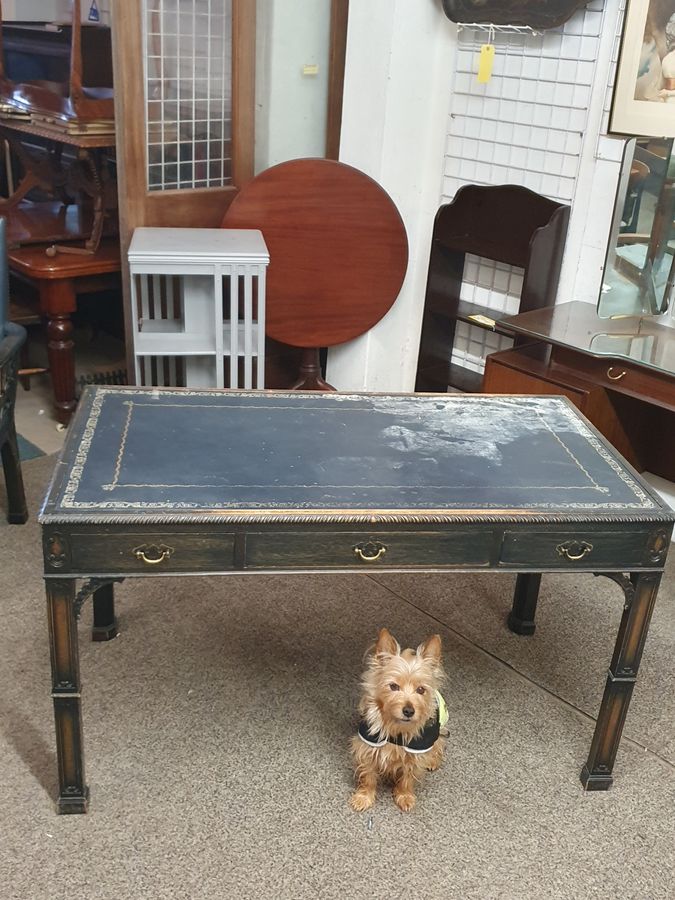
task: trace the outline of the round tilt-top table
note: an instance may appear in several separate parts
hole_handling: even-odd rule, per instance
[[[366,332],[388,312],[398,296],[408,265],[408,245],[404,224],[394,202],[379,184],[362,172],[343,163],[322,159],[299,159],[282,163],[259,174],[240,191],[224,216],[223,227],[260,229],[271,254],[266,286],[266,332],[269,337],[292,346],[306,348],[296,389],[330,389],[319,373],[318,348],[342,344]]]

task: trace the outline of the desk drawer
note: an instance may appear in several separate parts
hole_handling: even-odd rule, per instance
[[[499,565],[506,566],[515,566],[569,569],[579,568],[600,570],[604,565],[613,568],[628,568],[647,564],[647,551],[648,535],[644,532],[618,531],[614,532],[580,531],[523,532],[505,531]]]
[[[288,569],[297,568],[360,568],[367,569],[384,568],[489,566],[492,532],[467,529],[449,532],[334,532],[307,533],[299,532],[249,532],[246,538],[246,568]]]
[[[226,533],[185,533],[157,531],[141,533],[73,533],[71,542],[72,552],[72,567],[73,571],[142,573],[155,574],[189,571],[216,571],[232,569],[234,565],[234,535]]]

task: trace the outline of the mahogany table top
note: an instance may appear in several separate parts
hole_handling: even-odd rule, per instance
[[[406,232],[398,210],[383,188],[363,172],[341,163],[322,159],[300,159],[283,163],[261,173],[240,191],[225,215],[223,227],[261,229],[270,253],[266,292],[266,333],[275,340],[298,347],[322,347],[343,343],[365,332],[384,316],[396,300],[407,270],[408,248]]]
[[[120,271],[121,266],[119,238],[103,239],[95,253],[86,255],[58,252],[53,258],[46,254],[47,244],[33,244],[9,250],[8,255],[10,270],[25,277],[40,280],[57,280],[69,278],[78,278]]]

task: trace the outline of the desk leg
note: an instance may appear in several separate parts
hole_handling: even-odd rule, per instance
[[[52,674],[52,694],[54,706],[59,782],[59,796],[56,809],[60,813],[83,813],[87,811],[88,789],[85,783],[80,691],[78,640],[74,609],[75,583],[73,579],[54,580],[46,578],[46,586]]]
[[[117,634],[114,604],[114,590],[113,583],[103,585],[93,593],[93,618],[92,641],[107,641],[113,639]]]
[[[521,635],[532,635],[535,631],[535,616],[541,579],[541,574],[522,573],[517,575],[516,585],[512,609],[508,616],[507,623],[510,630]]]
[[[59,423],[67,424],[76,406],[75,393],[75,375],[73,331],[71,315],[76,309],[76,296],[73,282],[69,279],[42,282],[40,288],[40,299],[42,312],[47,317],[48,356],[54,395],[54,406]]]
[[[612,782],[612,771],[640,662],[662,573],[632,573],[630,579],[633,589],[632,598],[626,589],[626,603],[622,617],[588,759],[581,773],[581,780],[586,790],[607,790]]]

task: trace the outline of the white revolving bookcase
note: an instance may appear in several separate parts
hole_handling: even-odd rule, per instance
[[[265,326],[265,278],[269,255],[261,232],[255,230],[181,228],[136,228],[128,252],[131,283],[131,295],[136,385],[149,386],[182,386],[198,388],[264,388]]]

